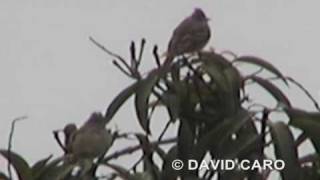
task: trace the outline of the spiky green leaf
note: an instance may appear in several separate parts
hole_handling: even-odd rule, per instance
[[[2,149],[0,150],[0,154],[4,157],[9,161],[9,159],[16,172],[19,178],[19,179],[28,180],[33,180],[32,172],[30,167],[26,161],[25,159],[18,154],[14,152]]]
[[[284,169],[280,171],[282,179],[286,180],[299,179],[300,179],[301,171],[299,163],[298,158],[297,150],[294,145],[294,138],[289,128],[285,123],[281,122],[271,123],[272,122],[268,123],[269,127],[270,127],[272,140],[274,142],[275,154],[277,159],[283,160],[285,162],[285,166]]]
[[[149,104],[149,100],[152,90],[159,79],[159,75],[155,70],[152,74],[151,72],[148,77],[140,81],[137,90],[135,98],[135,103],[136,113],[140,124],[144,131],[150,134],[149,120],[148,116]]]
[[[288,86],[288,83],[286,79],[283,75],[277,68],[267,61],[261,58],[253,56],[242,56],[240,57],[235,59],[233,62],[243,62],[257,65],[267,70],[276,75],[281,79],[282,79],[284,83]]]
[[[291,104],[289,100],[286,96],[279,88],[269,81],[260,77],[256,76],[250,76],[249,79],[251,79],[265,89],[280,103],[286,107],[291,107]]]
[[[319,155],[320,153],[320,113],[318,112],[308,112],[303,110],[291,108],[285,110],[288,115],[290,120],[289,119],[289,124],[304,131],[309,138],[310,138],[316,149]]]
[[[112,118],[118,110],[129,97],[135,93],[139,83],[137,82],[134,83],[125,89],[116,96],[110,104],[107,110],[106,114],[106,118],[108,121],[112,119]]]

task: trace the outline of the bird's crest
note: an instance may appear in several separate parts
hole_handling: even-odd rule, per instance
[[[208,19],[202,9],[198,8],[195,8],[193,13],[192,16],[192,17],[197,19],[200,20],[208,21],[209,19],[209,17]]]

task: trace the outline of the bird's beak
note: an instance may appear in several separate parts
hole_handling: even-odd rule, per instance
[[[211,19],[206,17],[206,21],[210,21]]]

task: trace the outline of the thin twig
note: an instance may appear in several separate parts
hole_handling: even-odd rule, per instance
[[[156,44],[153,49],[153,53],[157,66],[160,67],[161,66],[160,59],[158,53],[158,47]]]
[[[264,68],[260,67],[262,68],[260,68],[255,72],[249,75],[249,77],[255,76],[261,73],[262,71],[263,73]]]
[[[128,72],[129,70],[132,74],[131,69],[127,62],[120,56],[112,52],[96,41],[94,38],[90,37],[89,36],[89,40],[92,42],[98,47],[109,55],[117,59],[124,64],[124,65],[128,70]]]
[[[119,157],[123,155],[130,154],[131,154],[136,151],[142,148],[142,145],[139,144],[139,145],[128,147],[124,149],[117,151],[111,154],[104,158],[103,163],[107,163],[109,160],[118,158]],[[175,136],[174,138],[170,138],[162,141],[154,141],[150,143],[152,147],[153,146],[158,146],[160,145],[173,143],[177,141],[177,139]]]
[[[136,50],[135,44],[132,40],[130,47],[131,61],[131,68],[136,69],[137,67],[136,52],[135,54]]]
[[[141,75],[138,69],[139,69],[139,63],[137,59],[136,58],[136,47],[134,42],[132,41],[130,46],[131,62],[131,67],[130,69],[132,78],[137,79],[141,79]]]
[[[160,91],[164,92],[168,91],[163,87],[162,87],[160,83],[157,83],[156,86]]]
[[[13,137],[14,133],[15,123],[18,121],[23,120],[27,118],[27,116],[23,116],[16,118],[12,121],[11,126],[11,127],[8,143],[8,163],[7,167],[9,178],[10,179],[12,179],[11,162],[12,162],[11,159],[11,152]]]
[[[161,141],[164,135],[167,131],[169,127],[172,122],[169,120],[166,124],[163,130],[159,136],[158,139],[158,141]]]
[[[140,49],[139,56],[137,62],[137,66],[138,68],[142,60],[142,56],[143,54],[144,48],[146,41],[144,38],[141,40]]]
[[[297,147],[300,146],[308,137],[305,132],[302,132],[298,137],[295,142],[294,144],[295,148],[299,148]]]
[[[126,75],[131,78],[133,78],[133,76],[128,72],[115,60],[113,60],[112,63],[122,72]]]
[[[304,87],[304,86],[292,78],[290,77],[285,78],[290,81],[292,83],[299,87],[308,97],[313,103],[315,107],[319,112],[320,110],[320,108],[318,103],[308,90],[305,88]]]
[[[138,161],[134,163],[130,169],[132,169],[135,173],[136,171],[136,169],[137,167],[144,158],[144,156],[141,156],[138,160]]]

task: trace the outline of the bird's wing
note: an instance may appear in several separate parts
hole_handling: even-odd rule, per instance
[[[176,55],[186,52],[188,52],[196,50],[205,44],[206,44],[206,42],[210,37],[210,31],[208,25],[205,23],[193,22],[190,26],[190,21],[187,19],[181,23],[175,30],[173,34],[171,41],[170,39],[168,50],[176,53]]]

